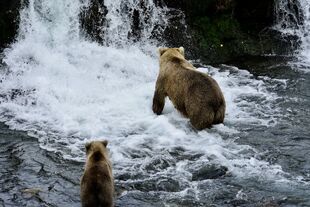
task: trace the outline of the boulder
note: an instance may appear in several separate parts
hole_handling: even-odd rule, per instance
[[[193,172],[192,173],[192,180],[194,181],[210,179],[216,179],[221,177],[225,175],[226,175],[227,171],[228,171],[227,167],[224,166],[214,165],[213,164],[211,165],[202,166],[202,167],[198,169]]]

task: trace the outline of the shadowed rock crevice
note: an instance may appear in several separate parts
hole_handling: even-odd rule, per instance
[[[3,48],[8,46],[14,39],[16,35],[18,29],[19,21],[19,11],[23,2],[25,2],[21,0],[4,0],[0,1],[0,52],[1,52]]]
[[[104,29],[107,25],[105,17],[108,11],[107,10],[104,4],[104,0],[91,0],[89,6],[82,11],[80,17],[81,26],[85,32],[85,35],[89,37],[91,39],[98,41],[99,43],[103,43],[104,37]]]

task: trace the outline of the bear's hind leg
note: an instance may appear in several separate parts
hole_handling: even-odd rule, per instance
[[[222,105],[221,105],[215,113],[213,124],[219,124],[224,122],[225,112],[225,108],[226,108],[224,104]]]
[[[165,94],[162,92],[158,90],[156,90],[154,94],[153,101],[152,109],[154,113],[157,113],[155,114],[160,115],[162,113],[165,103]]]
[[[214,117],[215,115],[213,110],[209,110],[205,111],[198,110],[196,113],[189,117],[190,119],[191,124],[198,130],[202,130],[206,128],[211,128],[212,124],[214,120]]]

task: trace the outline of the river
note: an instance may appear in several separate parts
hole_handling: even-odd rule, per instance
[[[193,61],[199,70],[207,72],[216,79],[223,91],[227,104],[226,118],[224,123],[199,132],[193,129],[186,118],[179,114],[168,100],[162,115],[157,117],[151,110],[153,92],[158,71],[157,47],[163,44],[151,38],[150,33],[166,23],[165,9],[155,7],[151,0],[142,7],[150,8],[143,18],[145,23],[138,42],[127,38],[132,28],[127,20],[132,11],[127,8],[140,7],[132,1],[104,1],[108,10],[108,26],[102,29],[105,35],[104,46],[92,41],[83,34],[78,20],[80,9],[87,6],[88,1],[63,0],[29,0],[29,5],[22,10],[18,40],[3,52],[0,87],[0,139],[0,190],[0,206],[79,206],[79,180],[82,174],[85,159],[84,144],[93,139],[108,139],[117,195],[116,206],[273,206],[310,206],[310,138],[309,134],[310,98],[310,76],[306,53],[307,35],[302,36],[301,47],[294,57],[270,55],[254,58],[241,59],[228,64],[210,66],[198,61]]]

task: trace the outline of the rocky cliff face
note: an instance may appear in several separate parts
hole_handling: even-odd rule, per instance
[[[254,56],[266,54],[273,54],[284,55],[291,54],[296,47],[297,41],[292,37],[282,37],[280,33],[271,28],[274,23],[274,1],[266,0],[257,1],[251,0],[195,0],[191,1],[181,0],[165,0],[166,5],[171,8],[181,9],[185,13],[186,21],[189,26],[193,42],[196,47],[195,56],[202,59],[206,62],[213,63],[225,62],[241,56]],[[168,40],[171,45],[175,45],[174,38]]]
[[[19,11],[20,7],[23,2],[22,0],[3,0],[1,1],[0,2],[0,50],[5,47],[14,40],[18,27],[19,17]]]
[[[161,37],[156,37],[160,40],[165,39],[169,46],[176,47],[182,45],[187,49],[188,58],[200,58],[209,63],[225,62],[241,56],[269,54],[290,54],[297,46],[297,39],[293,37],[289,37],[283,38],[279,32],[270,29],[274,22],[274,1],[266,0],[255,1],[250,0],[154,0],[157,6],[167,5],[171,10],[171,17],[168,26]],[[87,37],[102,43],[104,39],[104,34],[103,29],[107,24],[104,17],[108,12],[104,5],[104,0],[91,0],[90,7],[81,13],[81,24]],[[19,10],[24,1],[22,0],[4,0],[0,2],[0,48],[5,47],[14,40],[18,26],[19,14]],[[186,26],[183,22],[185,17]]]

